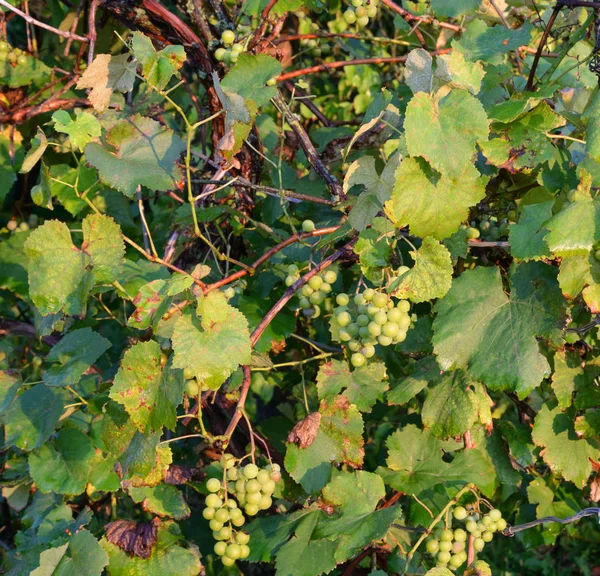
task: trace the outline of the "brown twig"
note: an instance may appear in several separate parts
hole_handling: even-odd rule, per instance
[[[528,91],[534,91],[535,78],[535,74],[543,50],[555,21],[562,7],[560,3],[557,3],[553,10],[543,34],[533,61],[527,83],[525,89]]]
[[[292,82],[285,82],[284,85],[288,91],[294,95],[299,95],[296,99],[307,107],[324,126],[331,127],[332,123],[319,108],[319,107],[314,104],[306,92],[299,87],[294,85]]]
[[[18,15],[28,23],[41,28],[45,29],[65,38],[70,38],[85,43],[89,42],[88,38],[55,28],[28,15],[11,4],[6,0],[0,0],[0,5]]]
[[[442,22],[428,16],[417,16],[411,13],[407,10],[398,5],[392,0],[381,0],[381,2],[408,22],[423,24],[430,24],[451,30],[455,32],[460,32],[463,30],[460,26],[445,22]]]
[[[291,110],[279,92],[272,101],[282,114],[298,138],[299,143],[306,155],[309,162],[315,171],[323,180],[335,199],[339,200],[343,200],[346,196],[341,185],[336,178],[323,163],[309,137],[297,116]]]
[[[255,272],[257,268],[263,264],[277,253],[286,247],[296,242],[310,238],[321,236],[335,232],[340,226],[332,226],[332,227],[317,229],[311,232],[305,233],[298,233],[294,234],[281,243],[270,249],[254,262],[250,266],[248,270],[240,270],[216,282],[211,284],[206,287],[206,292],[216,289],[235,281],[244,276]]]
[[[91,0],[91,2],[88,14],[88,30],[89,46],[87,62],[90,66],[94,58],[95,46],[97,37],[96,26],[96,14],[99,2],[99,0]]]
[[[269,0],[268,4],[267,5],[264,9],[261,15],[262,19],[266,20],[268,18],[271,11],[273,7],[277,4],[278,0]]]
[[[503,24],[506,28],[510,29],[510,25],[503,11],[497,4],[495,0],[489,0],[490,3],[498,15]]]

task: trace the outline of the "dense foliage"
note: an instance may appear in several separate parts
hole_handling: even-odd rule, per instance
[[[371,574],[562,575],[600,573],[600,531],[591,516],[600,497],[600,97],[596,7],[584,0],[343,0],[103,0],[0,0],[0,360],[1,572],[13,576],[184,576],[234,574],[292,576]],[[569,522],[536,521],[550,515]]]

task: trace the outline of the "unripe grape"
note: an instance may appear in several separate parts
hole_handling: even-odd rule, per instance
[[[377,12],[378,12],[377,8],[378,7],[370,5],[372,6],[367,6],[367,17],[371,18],[375,18],[377,16]]]
[[[207,480],[206,485],[207,489],[209,492],[214,493],[218,492],[221,488],[221,482],[216,478],[211,478]]]
[[[364,27],[368,25],[369,21],[369,17],[368,16],[364,16],[364,17],[357,18],[357,23],[360,27]]]
[[[238,513],[239,511],[238,506],[235,500],[229,499],[226,503],[227,508],[233,511],[234,510],[236,510]],[[233,512],[230,512],[230,516],[232,513]]]
[[[406,313],[409,312],[410,308],[410,303],[406,300],[400,300],[396,306],[396,308],[402,312]]]
[[[368,316],[364,314],[362,314],[357,317],[356,322],[359,327],[364,327],[369,325],[370,320]]]
[[[336,296],[336,303],[341,306],[345,306],[348,305],[349,301],[349,297],[346,293],[341,293]]]
[[[372,336],[379,336],[381,333],[381,326],[375,322],[374,323],[373,321],[369,323],[368,328],[369,334]]]
[[[321,304],[324,300],[325,299],[325,295],[321,292],[320,291],[316,291],[310,295],[309,300],[313,305],[317,305]]]
[[[213,493],[208,495],[205,500],[206,506],[211,507],[216,509],[222,507],[223,503],[223,502],[219,496]]]
[[[482,519],[482,524],[487,527],[488,527],[495,522],[493,520],[489,515],[485,515]]]
[[[428,553],[433,554],[431,555],[436,554],[439,550],[439,543],[437,540],[433,539],[428,539],[426,543],[426,549]]]
[[[373,303],[376,307],[380,308],[384,308],[388,303],[388,298],[387,294],[386,294],[379,292],[374,295],[373,299]]]
[[[294,264],[290,264],[287,268],[287,271],[288,275],[293,276],[297,275],[299,271],[299,270],[298,266]]]
[[[480,237],[480,232],[477,228],[470,226],[472,227],[467,228],[466,235],[468,239],[476,239]]]
[[[329,294],[332,290],[332,288],[330,284],[324,281],[320,288],[320,291],[325,294]]]
[[[235,486],[237,492],[240,493],[245,493],[246,491],[245,484],[246,484],[244,479],[240,479],[236,481]]]
[[[183,375],[185,380],[190,380],[194,378],[195,376],[194,372],[191,369],[187,368],[185,370],[184,368]]]
[[[232,543],[227,546],[226,555],[230,558],[235,559],[233,560],[240,558],[241,554],[241,549],[240,545],[236,543]]]
[[[219,522],[223,523],[227,522],[230,518],[230,516],[228,510],[224,508],[220,508],[222,509],[216,510],[215,517],[215,519]]]
[[[221,561],[224,566],[229,567],[233,566],[235,564],[235,560],[233,559],[228,556],[225,555],[221,557]]]
[[[451,554],[448,552],[439,552],[436,557],[436,561],[440,564],[447,564],[451,558]]]
[[[250,541],[250,536],[247,532],[243,531],[240,531],[236,533],[235,538],[236,542],[241,545],[246,544]]]
[[[253,516],[257,514],[259,510],[259,507],[255,504],[247,504],[245,507],[245,511],[248,516]]]
[[[462,557],[459,555],[452,555],[449,562],[450,567],[455,568],[456,568],[460,567],[463,563]]]
[[[304,285],[303,285],[300,291],[301,295],[307,298],[311,296],[310,295],[315,291],[307,284],[306,284]]]
[[[239,54],[243,52],[244,51],[244,47],[243,46],[241,43],[235,43],[231,46],[231,50],[235,55],[235,53]]]
[[[453,541],[451,550],[453,554],[457,554],[461,552],[465,549],[465,542],[463,541]]]
[[[234,467],[235,467],[235,459],[233,455],[225,453],[221,458],[221,464],[224,468],[224,469],[228,470]]]
[[[261,500],[262,496],[261,492],[257,492],[253,493],[247,493],[246,496],[246,503],[248,504],[259,505],[259,504]]]
[[[481,551],[484,549],[485,545],[485,541],[481,538],[475,538],[473,542],[473,545],[476,551]]]
[[[341,341],[343,342],[347,342],[351,340],[352,339],[352,335],[345,329],[344,328],[340,328],[338,332],[338,336]]]
[[[324,275],[324,281],[329,284],[332,284],[336,282],[337,278],[337,274],[335,271],[331,270],[327,270]]]
[[[377,339],[379,344],[385,347],[391,345],[393,341],[393,338],[382,334],[380,335],[379,335]]]
[[[406,315],[397,308],[393,308],[389,310],[388,310],[386,314],[387,314],[387,318],[389,322],[392,322],[398,324],[401,318],[405,316]]]
[[[309,299],[305,297],[301,297],[299,301],[299,304],[302,309],[308,309],[312,307]]]
[[[466,523],[465,527],[467,531],[467,532],[471,533],[475,532],[478,528],[477,522],[473,520],[468,520]]]
[[[454,530],[454,540],[458,542],[465,542],[467,539],[467,534],[464,530],[459,528],[459,529]]]
[[[496,526],[498,531],[502,531],[506,529],[507,525],[507,521],[502,518],[501,518],[496,522]]]
[[[362,306],[365,305],[366,301],[363,295],[361,294],[356,294],[353,299],[354,303],[358,306]]]
[[[458,506],[453,509],[453,515],[455,519],[460,520],[464,520],[467,516],[467,512],[465,508],[461,506]]]
[[[227,53],[227,52],[226,48],[220,47],[215,50],[214,55],[215,59],[218,61],[224,61],[226,57]]]
[[[0,52],[5,53],[9,51],[10,50],[10,46],[7,42],[3,41],[1,41],[0,44]]]
[[[366,360],[363,354],[359,352],[357,352],[351,355],[351,362],[353,366],[357,368],[362,366],[365,364]]]
[[[487,543],[491,542],[493,539],[493,533],[489,531],[485,531],[482,535],[482,539]]]
[[[373,345],[369,344],[365,345],[365,347],[364,345],[360,351],[366,359],[373,357],[375,354],[375,349]]]
[[[263,494],[273,494],[275,490],[276,486],[276,482],[274,481],[270,478],[268,482],[262,485],[262,490]],[[280,475],[278,472],[276,474]]]
[[[348,326],[351,322],[352,320],[352,316],[347,312],[341,312],[336,315],[336,320],[338,324],[340,327],[344,327]]]
[[[265,469],[261,469],[258,473],[256,479],[261,485],[263,485],[267,483],[271,480],[270,477],[270,473],[269,471]]]
[[[358,20],[354,11],[350,9],[349,9],[344,12],[343,17],[347,24],[353,24]]]
[[[452,547],[452,542],[450,541],[446,541],[442,540],[439,544],[439,550],[443,552],[447,552],[451,551]]]
[[[281,467],[279,464],[275,463],[274,463],[270,465],[272,471],[280,472],[281,471]]]
[[[352,6],[357,7],[362,6],[363,4],[363,0],[351,0],[351,2]]]
[[[257,480],[253,478],[246,483],[246,493],[249,494],[256,493],[260,491],[261,489],[261,485]]]
[[[323,283],[323,281],[321,277],[317,275],[312,277],[311,277],[308,282],[309,286],[315,290],[319,290],[319,289]]]
[[[6,58],[10,63],[16,63],[17,59],[18,59],[17,55],[13,52],[9,52]]]
[[[219,539],[222,540],[227,540],[231,538],[232,532],[231,528],[228,526],[223,526],[219,531]]]
[[[488,514],[489,518],[494,522],[496,522],[502,518],[502,512],[498,509],[492,509]]]
[[[387,315],[385,311],[381,310],[374,314],[373,319],[375,322],[381,326],[385,325],[388,321]]]
[[[353,339],[348,342],[348,347],[350,351],[354,352],[358,352],[361,348],[361,343],[357,340]]]
[[[227,472],[227,479],[230,481],[237,481],[238,477],[238,469],[236,468],[230,468]]]
[[[311,220],[304,220],[302,223],[302,230],[307,233],[315,230],[315,225],[313,221]]]
[[[241,554],[240,558],[243,559],[247,558],[250,554],[250,550],[249,546],[244,544],[245,545],[241,545]]]
[[[405,314],[399,319],[397,323],[399,328],[399,331],[407,331],[410,326],[411,322],[411,320],[409,316]]]
[[[391,322],[386,322],[382,327],[382,331],[383,335],[394,338],[396,336],[400,330],[399,329],[398,324]]]
[[[240,516],[237,516],[231,520],[232,524],[236,527],[240,527],[244,525],[245,523],[245,518],[242,513]]]
[[[372,301],[372,300],[375,295],[375,290],[370,288],[364,290],[362,294],[366,302],[368,302]]]
[[[405,340],[407,335],[405,331],[400,331],[394,338],[394,342],[396,343],[400,343],[404,341]]]
[[[223,556],[225,553],[228,547],[226,543],[222,541],[220,541],[215,543],[214,548],[214,552],[219,556]]]
[[[200,388],[196,379],[191,379],[186,381],[185,387],[185,391],[188,396],[192,397],[196,397],[198,396],[200,392]]]
[[[365,7],[361,5],[355,9],[355,15],[358,17],[356,18],[361,18],[366,16],[366,9]]]
[[[224,45],[229,46],[233,44],[235,40],[235,33],[231,30],[226,30],[221,34],[221,39]]]
[[[288,287],[292,286],[297,280],[298,279],[292,276],[287,276],[284,282],[287,287]]]
[[[221,529],[223,526],[223,524],[215,519],[211,519],[209,523],[210,528],[214,533],[218,533]]]
[[[211,507],[206,507],[203,511],[202,513],[203,517],[207,520],[211,520],[215,517],[215,513],[216,513],[215,509]]]
[[[359,330],[359,326],[355,323],[350,323],[347,327],[347,332],[353,337],[357,335]]]
[[[272,498],[266,495],[263,495],[258,505],[261,510],[265,510],[269,509],[272,505]]]

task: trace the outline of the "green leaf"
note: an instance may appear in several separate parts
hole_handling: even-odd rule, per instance
[[[6,446],[15,446],[24,450],[29,451],[39,447],[53,434],[54,428],[63,412],[65,398],[61,392],[40,384],[28,388],[16,397],[6,412],[5,425],[5,440]]]
[[[89,168],[84,161],[75,168],[65,164],[53,164],[50,168],[50,190],[52,194],[65,208],[68,212],[74,216],[87,209],[87,205],[83,199],[78,196],[76,192],[82,192],[89,189],[92,190],[97,181],[99,186],[97,171],[93,168]]]
[[[161,367],[161,349],[159,344],[154,341],[137,343],[125,352],[119,370],[116,375],[109,394],[110,398],[123,405],[130,416],[132,423],[143,433],[161,430],[164,425],[173,431],[176,425],[176,409],[183,399],[183,390],[184,384],[182,372]]]
[[[387,400],[390,405],[402,405],[407,403],[429,385],[439,381],[441,372],[436,360],[433,356],[425,356],[412,365],[412,370],[409,375],[398,380],[387,394]]]
[[[125,247],[120,226],[109,216],[98,214],[90,214],[84,219],[82,224],[84,239],[82,249],[91,257],[95,282],[108,284],[113,282],[119,278],[124,262]]]
[[[132,302],[136,308],[129,318],[128,322],[128,326],[134,327],[140,330],[144,330],[148,328],[165,314],[172,303],[173,299],[167,295],[169,286],[166,280],[157,279],[141,287],[139,292]]]
[[[417,48],[408,53],[405,65],[405,82],[410,88],[414,94],[421,92],[429,93],[432,91],[433,71],[433,61],[431,55],[425,50],[421,48]]]
[[[71,145],[75,148],[81,151],[90,142],[101,135],[102,130],[101,125],[97,118],[88,112],[77,112],[74,121],[70,114],[64,110],[58,110],[51,116],[54,123],[54,129],[58,132],[68,134]]]
[[[381,399],[383,394],[388,388],[385,364],[378,362],[369,363],[351,372],[347,362],[343,361],[333,360],[320,366],[316,381],[319,400],[329,400],[338,395],[344,390],[343,395],[362,412],[370,412],[374,404]]]
[[[40,206],[49,210],[53,210],[52,197],[51,193],[52,183],[48,166],[42,161],[40,169],[40,183],[31,188],[31,197],[33,202],[38,206]]]
[[[293,479],[300,484],[309,493],[317,492],[326,485],[330,478],[333,464],[346,464],[357,469],[362,466],[364,455],[362,432],[363,432],[363,421],[356,407],[351,405],[345,396],[338,396],[330,401],[322,400],[319,412],[321,417],[320,424],[313,442],[307,448],[301,448],[293,444],[288,444],[285,459],[285,468]]]
[[[142,66],[142,73],[147,82],[152,86],[158,90],[163,90],[167,85],[173,76],[183,65],[186,59],[186,54],[183,46],[170,45],[159,51],[155,50],[150,39],[140,32],[134,32],[131,44],[132,51],[135,57]]]
[[[327,517],[319,522],[314,535],[315,539],[326,538],[336,542],[335,561],[341,563],[353,556],[366,546],[384,537],[393,522],[399,518],[402,512],[398,505],[375,511],[378,502],[385,497],[385,488],[381,477],[376,474],[364,471],[340,474],[323,489],[323,497],[327,503],[339,508],[338,513]]]
[[[387,291],[398,298],[411,300],[416,303],[423,302],[443,297],[449,290],[452,284],[453,267],[450,253],[447,248],[431,237],[425,237],[419,249],[409,252],[415,263],[413,267],[393,282]]]
[[[42,378],[47,386],[73,386],[78,383],[81,377],[111,345],[110,342],[88,327],[74,330],[61,339],[51,350],[46,359],[48,363],[56,363],[43,373]]]
[[[502,63],[505,54],[522,46],[529,44],[533,27],[530,22],[526,22],[519,28],[515,30],[509,29],[502,25],[488,26],[483,19],[473,19],[468,25],[460,40],[452,42],[453,48],[464,54],[469,61],[482,61],[489,65],[497,65]],[[445,0],[448,5],[454,0]]]
[[[162,517],[168,516],[177,520],[182,520],[186,518],[190,515],[190,509],[185,500],[182,493],[177,487],[166,484],[160,484],[153,487],[130,487],[128,491],[134,502],[141,503],[144,510]]]
[[[54,314],[60,312],[70,315],[81,315],[85,310],[87,295],[93,281],[93,275],[87,268],[90,262],[88,256],[73,245],[68,227],[63,223],[56,220],[49,220],[32,232],[25,243],[25,251],[28,261],[29,291],[32,300],[42,315]]]
[[[48,142],[45,134],[42,129],[38,126],[35,138],[32,138],[31,143],[31,147],[26,156],[20,169],[20,173],[27,173],[31,171],[43,155],[48,145]]]
[[[567,204],[544,225],[550,232],[543,238],[553,254],[560,256],[568,256],[588,253],[596,242],[600,240],[600,201],[593,199],[589,198],[578,198],[573,202]]]
[[[444,17],[455,18],[462,15],[474,13],[479,7],[481,3],[481,0],[431,0],[431,8],[435,15],[439,17]]]
[[[35,570],[31,571],[29,576],[52,576],[56,574],[57,567],[65,555],[69,544],[67,543],[57,547],[50,548],[41,552],[38,566]]]
[[[68,552],[70,556],[64,556],[53,576],[100,576],[109,560],[108,556],[94,536],[88,530],[81,530],[71,537],[68,547]]]
[[[117,546],[110,543],[104,538],[99,543],[109,556],[109,563],[106,569],[109,576],[198,576],[202,569],[199,552],[196,548],[185,549],[180,545],[181,537],[179,528],[174,522],[164,522],[158,528],[157,541],[149,558],[145,559],[135,556],[131,556]]]
[[[8,129],[4,132],[0,132],[0,202],[3,202],[6,196],[11,190],[17,179],[17,173],[23,161],[24,153],[19,137],[10,138],[8,135]],[[2,62],[0,63],[1,68]]]
[[[248,364],[252,355],[247,321],[241,312],[229,305],[221,291],[212,291],[202,300],[200,318],[184,313],[176,323],[172,339],[174,354],[174,367],[191,370],[199,381],[214,389],[220,387],[239,365]]]
[[[561,411],[560,407],[551,409],[545,404],[537,414],[534,424],[532,437],[536,445],[544,448],[540,454],[553,473],[562,476],[565,480],[570,481],[580,488],[584,487],[592,471],[592,465],[590,460],[596,461],[600,460],[600,452],[597,442],[592,442],[586,439],[579,439],[574,429],[572,416]]]
[[[486,194],[480,175],[472,165],[467,165],[464,171],[456,181],[436,172],[421,158],[408,158],[403,160],[396,172],[396,180],[391,199],[385,203],[385,212],[396,227],[400,228],[408,225],[412,234],[422,237],[431,236],[437,240],[441,240],[450,236],[457,231],[461,223],[467,219],[470,207],[476,205]]]
[[[359,256],[361,266],[365,268],[384,268],[388,266],[391,253],[391,248],[386,234],[382,234],[377,230],[372,227],[361,232],[353,251]]]
[[[521,260],[537,260],[550,257],[551,254],[544,240],[545,236],[548,234],[548,230],[544,228],[544,224],[552,215],[553,200],[536,204],[530,204],[523,206],[521,215],[517,224],[510,225],[509,232],[509,241],[511,248],[511,252],[514,257]]]
[[[488,120],[482,104],[473,96],[466,91],[455,89],[440,98],[421,92],[415,95],[408,104],[405,122],[405,131],[407,148],[411,156],[422,156],[438,171],[445,176],[456,179],[461,178],[466,168],[471,162],[476,151],[475,142],[487,140],[489,131]]]
[[[85,434],[74,428],[65,428],[60,431],[56,439],[51,443],[47,443],[29,454],[29,467],[31,476],[39,490],[44,493],[54,492],[60,494],[76,495],[84,492],[90,470],[90,464],[95,452],[90,440]]]
[[[181,172],[175,163],[186,146],[181,138],[171,130],[151,119],[137,115],[130,119],[121,119],[109,130],[104,144],[90,143],[85,148],[85,159],[98,170],[100,176],[104,181],[130,198],[134,196],[138,185],[142,185],[152,190],[169,190],[177,187],[177,182],[181,177]]]
[[[27,259],[25,253],[24,245],[30,234],[26,232],[20,232],[3,239],[0,243],[0,289],[7,290],[13,292],[23,298],[27,297],[28,291]]]
[[[465,372],[459,370],[444,374],[440,383],[429,391],[423,406],[421,415],[424,426],[430,429],[435,436],[442,437],[453,437],[462,435],[473,427],[475,423],[492,424],[491,410],[492,402],[481,384],[472,380]]]
[[[600,113],[600,96],[596,93],[581,118],[585,125],[586,131],[586,135],[585,139],[586,143],[586,151],[589,156],[596,160],[600,160],[600,121],[598,116]]]
[[[573,358],[568,358],[565,353],[558,351],[554,357],[554,372],[552,376],[552,387],[558,401],[558,406],[561,410],[565,410],[572,404],[573,394],[577,387],[577,383],[583,379],[584,375],[584,371],[577,359]]]
[[[82,74],[77,83],[77,89],[83,89],[90,88],[91,90],[88,96],[89,101],[97,112],[103,112],[109,105],[113,91],[128,92],[134,89],[137,62],[131,58],[129,53],[118,55],[98,54]]]
[[[487,495],[493,494],[497,486],[497,479],[493,466],[475,449],[464,450],[458,453],[450,463],[443,461],[443,444],[429,430],[420,430],[414,425],[407,425],[390,436],[387,441],[388,452],[387,465],[389,470],[378,468],[378,473],[383,476],[385,482],[395,489],[410,494],[418,494],[439,484],[454,485],[461,485],[473,482]]]
[[[446,297],[437,302],[434,311],[438,314],[433,324],[434,335],[433,342],[438,361],[443,370],[467,368],[472,376],[494,390],[516,391],[520,398],[526,397],[551,372],[547,360],[540,352],[536,337],[552,338],[565,321],[564,302],[556,281],[556,269],[540,262],[529,262],[512,269],[510,275],[511,293],[509,298],[505,294],[499,269],[492,267],[479,267],[474,270],[465,272],[453,282],[452,287]]]
[[[480,63],[468,61],[462,53],[454,49],[450,54],[441,55],[436,57],[436,61],[437,67],[435,73],[435,78],[438,83],[450,85],[453,88],[464,89],[476,96],[480,92],[483,79],[485,75],[483,67]]]
[[[365,190],[360,195],[348,218],[351,225],[356,229],[361,231],[371,224],[376,215],[383,210],[384,203],[389,199],[393,189],[396,170],[402,157],[397,152],[388,160],[380,175],[376,170],[374,157],[368,156],[363,156],[351,164],[346,173],[343,186],[345,192],[356,185],[364,186]]]
[[[239,95],[246,100],[250,100],[258,107],[265,105],[277,94],[277,88],[265,85],[270,79],[277,76],[281,73],[282,67],[278,60],[270,56],[262,54],[258,55],[243,53],[239,57],[235,65],[221,81],[221,87],[225,91]]]
[[[21,385],[21,379],[17,373],[10,371],[0,371],[0,415],[5,414],[13,401]]]

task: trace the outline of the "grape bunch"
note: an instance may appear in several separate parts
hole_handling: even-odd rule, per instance
[[[26,65],[28,61],[28,58],[25,52],[24,52],[18,48],[12,48],[8,43],[4,41],[0,41],[0,61],[6,61],[15,66]]]
[[[506,217],[499,220],[496,216],[486,214],[482,215],[479,221],[474,220],[470,222],[470,226],[462,226],[466,229],[467,239],[481,239],[485,241],[497,241],[508,236],[509,225],[514,223],[516,216],[515,212],[511,210]]]
[[[278,483],[281,479],[280,467],[276,463],[261,469],[253,463],[240,467],[232,454],[224,454],[220,460],[224,470],[223,479],[211,478],[206,481],[206,487],[209,493],[205,501],[206,507],[203,511],[203,517],[208,521],[216,541],[214,551],[225,566],[233,566],[237,560],[247,558],[250,553],[249,543],[250,535],[242,530],[237,530],[245,524],[247,516],[254,516],[261,510],[266,510],[272,506],[272,496]]]
[[[454,519],[465,522],[465,529],[461,528],[440,530],[436,530],[433,537],[426,540],[426,549],[435,559],[438,566],[447,566],[452,569],[456,569],[466,562],[467,558],[466,550],[468,535],[471,534],[474,538],[473,543],[474,549],[478,552],[482,551],[486,544],[492,541],[495,532],[504,530],[507,525],[500,510],[494,509],[483,515],[477,513],[469,514],[463,506],[456,506],[453,511]]]
[[[235,32],[231,30],[225,30],[221,36],[222,47],[217,48],[214,53],[215,59],[219,61],[222,61],[229,65],[237,62],[239,56],[244,50],[243,44],[235,42]]]
[[[318,274],[309,279],[307,283],[298,291],[299,305],[302,310],[303,315],[309,318],[316,318],[320,316],[321,312],[321,306],[332,290],[332,284],[336,282],[337,278],[337,273],[332,270],[323,270]],[[286,286],[292,286],[300,277],[300,273],[298,267],[293,264],[287,267],[287,275],[285,282]]]
[[[369,288],[351,298],[346,294],[342,293],[337,295],[336,300],[337,306],[333,312],[330,327],[333,339],[345,343],[352,353],[351,362],[354,367],[360,367],[375,354],[375,345],[387,346],[399,343],[405,340],[407,332],[416,318],[409,315],[410,305],[407,300],[400,300],[395,304],[387,294]]]
[[[351,0],[351,6],[344,12],[343,17],[348,24],[352,24],[356,23],[359,27],[364,27],[368,25],[370,19],[375,18],[377,14],[377,7],[379,3],[379,0],[356,0]]]

